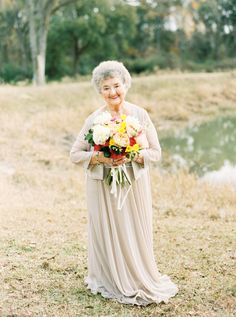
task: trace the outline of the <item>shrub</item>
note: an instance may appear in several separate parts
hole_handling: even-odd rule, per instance
[[[9,64],[2,65],[1,69],[0,67],[0,81],[8,83],[15,83],[22,80],[28,79],[32,79],[33,75],[32,74],[32,69],[31,71],[30,67],[23,67],[18,65],[12,64],[9,63]]]

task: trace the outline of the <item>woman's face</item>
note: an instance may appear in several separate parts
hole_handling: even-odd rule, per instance
[[[111,78],[105,79],[102,83],[101,90],[101,94],[107,105],[111,107],[118,107],[123,104],[124,100],[125,100],[126,90],[125,86],[121,79],[118,77],[113,77],[115,78]]]

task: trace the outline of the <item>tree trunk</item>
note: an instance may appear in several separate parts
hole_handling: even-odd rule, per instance
[[[45,77],[46,57],[46,51],[47,37],[49,24],[49,20],[50,16],[49,15],[44,17],[44,23],[41,23],[40,27],[38,31],[38,47],[37,62],[38,80],[38,84],[40,85],[45,84]]]
[[[36,85],[45,85],[45,76],[46,54],[46,46],[48,30],[49,22],[51,11],[54,5],[58,1],[52,0],[46,2],[44,1],[35,2],[34,0],[28,0],[29,25],[30,35],[30,40],[31,54],[33,69],[33,83]]]
[[[29,29],[31,54],[33,69],[33,80],[34,84],[39,85],[45,84],[45,75],[46,55],[46,51],[47,37],[49,25],[50,18],[52,14],[62,7],[70,4],[78,0],[27,0],[27,4],[29,20]]]
[[[74,38],[74,46],[73,63],[73,74],[75,75],[79,74],[79,70],[80,70],[79,66],[80,62],[80,58],[83,53],[87,48],[89,46],[89,42],[88,42],[82,46],[81,47],[80,40],[78,38]]]
[[[73,62],[73,72],[74,76],[78,74],[77,73],[79,72],[79,66],[78,68],[79,62],[79,53],[78,40],[76,37],[74,40],[74,47]]]

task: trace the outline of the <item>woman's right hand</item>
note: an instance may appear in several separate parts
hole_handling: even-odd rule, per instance
[[[97,152],[94,152],[92,157],[90,161],[91,166],[92,165],[102,164],[111,165],[112,167],[113,160],[110,158],[105,157],[103,153],[104,152],[99,151],[95,151]]]
[[[126,157],[124,157],[117,159],[108,158],[104,156],[103,152],[99,151],[95,152],[94,152],[90,162],[90,164],[94,165],[99,164],[104,164],[108,165],[112,167],[113,166],[118,166],[128,162],[129,161]]]
[[[104,156],[103,152],[99,152],[98,159],[98,160],[100,163],[112,166],[113,160],[110,158]]]

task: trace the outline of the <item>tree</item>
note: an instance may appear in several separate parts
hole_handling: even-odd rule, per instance
[[[235,0],[169,0],[44,0],[0,0],[0,81],[11,82],[34,78],[35,84],[43,84],[45,80],[45,65],[48,79],[52,79],[81,74],[89,74],[96,64],[105,59],[120,59],[134,72],[152,71],[157,67],[163,68],[170,67],[204,67],[208,62],[221,67],[235,67],[236,25],[236,7]]]
[[[43,85],[45,82],[45,76],[46,54],[47,38],[49,26],[50,18],[58,9],[64,6],[77,1],[78,0],[26,0],[27,7],[28,11],[29,27],[30,42],[31,54],[33,69],[33,82],[37,85]]]
[[[190,41],[193,53],[197,56],[198,51],[201,52],[199,56],[200,60],[207,57],[216,60],[221,60],[221,59],[231,55],[233,58],[235,55],[236,33],[236,7],[235,0],[219,0],[203,1],[198,2],[193,0],[190,4],[190,11],[192,11],[194,19],[196,25],[204,25],[202,32],[196,31],[193,35]],[[199,45],[202,50],[195,50]]]
[[[30,55],[28,41],[28,23],[26,11],[23,6],[20,0],[17,3],[12,1],[3,1],[0,13],[0,71],[2,80],[12,80],[16,79],[20,80],[30,76],[30,68],[28,65],[28,60],[30,59]]]
[[[128,55],[131,47],[130,39],[134,37],[136,32],[135,23],[136,18],[135,11],[132,7],[127,10],[127,5],[122,2],[117,0],[113,3],[109,0],[89,0],[80,0],[80,2],[63,8],[54,15],[51,20],[48,38],[47,61],[46,73],[52,78],[58,78],[64,75],[88,74],[96,64],[102,60],[107,59],[121,59]]]

